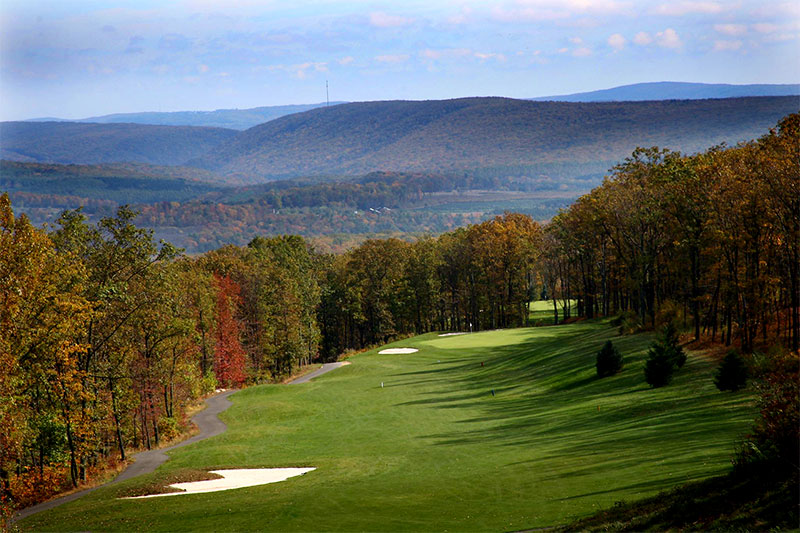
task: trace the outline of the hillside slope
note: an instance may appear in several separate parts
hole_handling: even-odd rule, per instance
[[[673,82],[652,82],[627,85],[607,89],[578,93],[531,98],[532,101],[598,102],[619,101],[640,101],[657,100],[690,99],[731,98],[762,96],[777,96],[800,95],[800,84],[752,84],[744,85]]]
[[[156,165],[179,165],[190,159],[198,157],[222,142],[233,138],[237,132],[229,129],[180,126],[162,126],[131,124],[92,124],[57,122],[1,122],[0,127],[0,158],[18,161],[81,164],[128,162],[144,163]]]
[[[654,390],[644,383],[642,369],[652,335],[620,336],[604,322],[586,322],[564,326],[491,331],[452,337],[430,334],[399,341],[389,347],[417,347],[418,353],[399,355],[378,354],[375,349],[348,359],[353,363],[300,386],[254,386],[230,396],[234,405],[221,416],[229,428],[224,435],[170,452],[170,460],[152,474],[100,489],[87,497],[21,521],[24,530],[97,531],[179,530],[290,531],[514,531],[565,524],[618,502],[654,495],[661,490],[726,472],[737,436],[747,429],[754,415],[749,392],[721,393],[712,385],[715,362],[693,353],[669,386]],[[184,469],[248,468],[314,466],[316,471],[286,482],[215,493],[128,501],[115,498],[161,481]],[[596,378],[595,354],[609,338],[626,357],[626,366],[617,376],[601,379]]]
[[[463,171],[509,175],[551,173],[569,176],[601,172],[631,153],[635,147],[657,145],[691,153],[722,142],[734,143],[760,136],[784,116],[800,108],[796,97],[762,97],[734,99],[643,102],[591,103],[535,102],[502,98],[471,98],[437,101],[395,101],[352,103],[286,116],[245,131],[190,164],[216,171],[270,177],[310,174],[361,174],[377,170],[396,171]]]
[[[219,127],[241,130],[287,115],[325,106],[326,103],[273,106],[266,106],[244,109],[221,109],[210,111],[145,112],[127,113],[119,113],[73,120],[52,118],[46,119],[33,119],[28,122],[56,121],[63,122],[116,123],[129,123],[159,125]],[[331,102],[331,106],[343,102]]]

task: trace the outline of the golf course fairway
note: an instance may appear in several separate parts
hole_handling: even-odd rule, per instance
[[[433,333],[395,342],[387,347],[419,349],[414,354],[378,355],[380,348],[349,358],[352,363],[299,386],[254,386],[230,396],[233,406],[220,416],[229,426],[222,435],[170,452],[171,459],[153,473],[98,490],[78,500],[20,521],[22,530],[227,531],[504,531],[560,525],[623,501],[635,500],[684,483],[727,472],[737,437],[747,431],[756,413],[749,392],[721,393],[712,385],[715,363],[693,353],[669,386],[654,390],[645,383],[642,369],[652,334],[619,337],[607,321],[586,321],[563,326],[513,329],[444,337]],[[138,500],[116,499],[133,488],[152,484],[181,469],[209,469],[313,467],[317,470],[283,482],[220,492]],[[609,338],[625,357],[625,367],[616,377],[596,378],[595,354]]]

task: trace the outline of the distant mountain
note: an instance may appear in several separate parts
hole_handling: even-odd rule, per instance
[[[258,107],[247,109],[222,109],[211,111],[148,112],[112,114],[73,120],[53,118],[32,119],[25,122],[41,122],[46,121],[69,122],[110,123],[129,123],[159,125],[216,127],[240,130],[244,130],[259,124],[290,114],[301,112],[320,107],[326,107],[326,103]],[[335,105],[343,102],[331,102],[330,105]]]
[[[196,168],[170,167],[130,164],[96,165],[65,165],[45,163],[26,163],[2,160],[0,164],[0,191],[10,192],[16,208],[34,207],[47,208],[53,207],[72,208],[84,205],[91,214],[97,207],[139,203],[187,201],[214,191],[220,191],[225,183],[220,183],[218,177]]]
[[[675,100],[748,97],[759,96],[795,96],[800,95],[800,84],[754,84],[746,85],[714,84],[671,82],[654,82],[628,85],[607,89],[580,93],[532,98],[528,100],[535,101],[594,102],[627,101]]]
[[[179,126],[165,126],[130,124],[99,124],[59,122],[1,122],[0,127],[0,158],[16,161],[66,163],[76,164],[126,162],[146,163],[156,165],[180,165],[190,159],[197,158],[219,144],[236,136],[237,132],[231,129]]]
[[[244,131],[189,164],[224,173],[236,173],[263,179],[318,174],[354,175],[377,171],[468,172],[473,175],[550,175],[558,179],[603,172],[638,146],[658,146],[693,153],[723,142],[734,143],[763,135],[784,116],[800,109],[797,97],[760,97],[739,99],[596,103],[537,102],[499,98],[469,98],[439,101],[392,101],[353,103],[286,116]]]

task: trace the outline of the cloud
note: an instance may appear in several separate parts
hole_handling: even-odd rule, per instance
[[[640,46],[647,46],[653,42],[652,36],[648,33],[643,31],[636,34],[633,39],[634,43]]]
[[[308,75],[308,71],[311,69],[316,72],[328,72],[327,63],[323,62],[306,62],[301,64],[293,65],[290,69],[298,79],[306,79]]]
[[[446,19],[448,23],[452,24],[457,25],[465,24],[471,20],[472,8],[464,6],[459,14],[455,14],[450,16]]]
[[[594,53],[593,52],[590,48],[586,47],[583,47],[573,50],[572,55],[575,57],[586,57],[590,56]]]
[[[473,56],[483,61],[493,59],[497,60],[499,62],[505,62],[507,57],[503,54],[497,53],[489,53],[475,52]]]
[[[715,24],[714,28],[716,32],[731,36],[737,36],[744,35],[747,31],[747,26],[740,24]]]
[[[769,23],[757,23],[752,25],[752,27],[756,32],[766,34],[774,33],[780,30],[780,27],[777,25]]]
[[[375,57],[374,59],[379,62],[384,63],[401,63],[406,61],[411,57],[407,54],[388,54],[384,55],[380,55]]]
[[[662,32],[658,32],[655,37],[656,43],[663,48],[676,49],[680,48],[683,44],[680,38],[675,30],[671,28],[668,28]]]
[[[420,55],[423,59],[432,60],[450,59],[467,57],[473,54],[472,50],[465,48],[449,48],[447,49],[426,49],[421,51]]]
[[[742,46],[742,41],[736,40],[718,40],[715,41],[713,50],[717,52],[724,51],[732,51],[739,50]]]
[[[202,73],[206,73],[209,72],[210,68],[208,65],[204,64],[200,64],[197,68],[198,72]]]
[[[381,28],[390,28],[407,26],[413,23],[413,19],[400,16],[387,14],[383,12],[374,12],[370,14],[370,25]]]
[[[569,39],[570,42],[577,45],[583,44],[583,39],[579,37],[573,37]]]
[[[191,47],[191,41],[185,36],[180,34],[176,34],[165,34],[160,38],[158,47],[162,50],[169,51],[180,51],[185,50]]]
[[[608,45],[616,51],[619,51],[625,48],[627,42],[625,38],[619,33],[615,33],[609,37],[607,41]]]
[[[347,65],[352,63],[355,59],[351,56],[347,56],[338,60],[339,65]]]
[[[612,0],[517,0],[514,8],[497,8],[492,12],[495,18],[502,21],[511,22],[522,20],[532,21],[553,20],[563,19],[586,14],[599,15],[608,15],[630,11],[633,2]]]
[[[661,4],[655,8],[654,13],[658,15],[673,16],[682,16],[692,14],[718,14],[724,11],[723,7],[719,2],[696,1],[686,1],[682,2],[676,2]]]

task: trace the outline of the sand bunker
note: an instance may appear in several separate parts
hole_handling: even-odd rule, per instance
[[[195,482],[176,483],[169,486],[184,491],[131,497],[122,499],[136,499],[172,496],[187,494],[214,492],[260,485],[278,482],[313,471],[314,467],[306,468],[278,468],[217,470],[209,472],[223,476],[222,478]]]
[[[385,349],[378,352],[380,354],[408,354],[418,352],[418,349],[412,348],[392,348],[388,349]]]
[[[468,333],[466,332],[453,332],[449,333],[446,333],[437,335],[440,337],[445,337],[452,336],[465,335]]]

